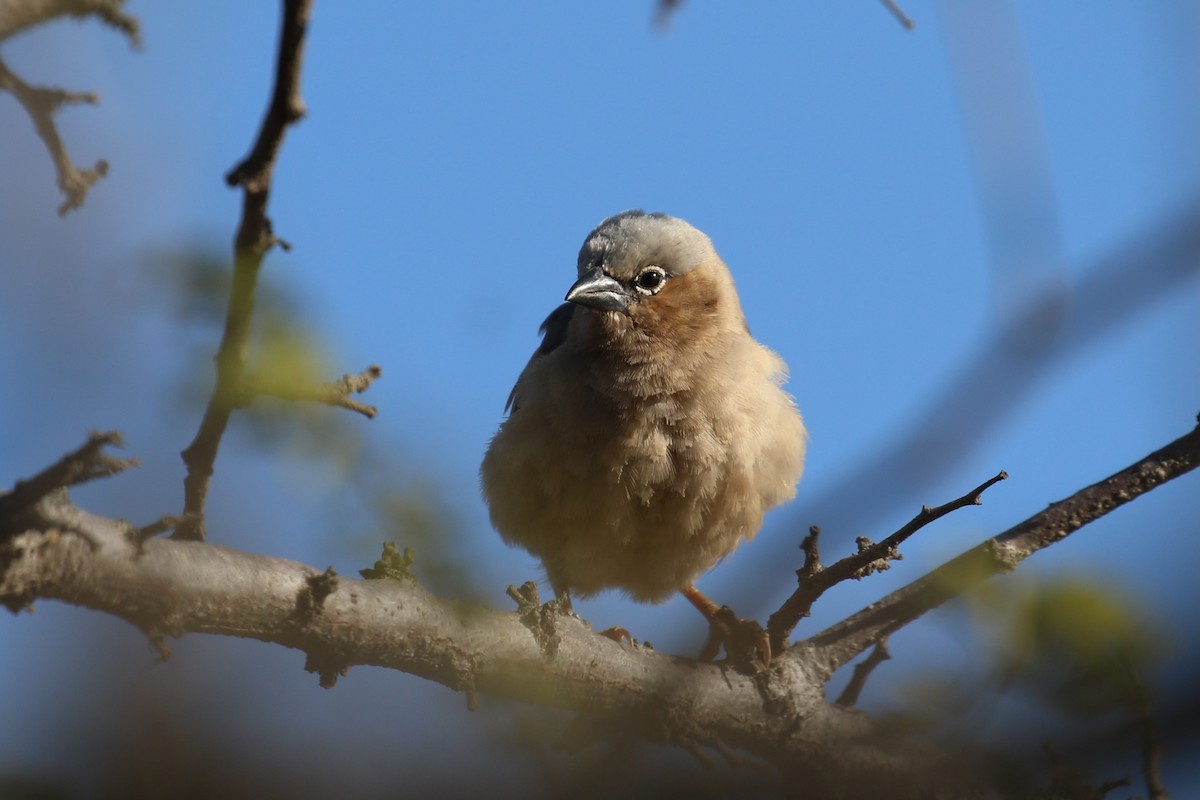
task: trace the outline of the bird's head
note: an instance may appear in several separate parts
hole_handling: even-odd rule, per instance
[[[697,343],[727,326],[744,326],[744,320],[730,273],[705,234],[683,220],[663,214],[637,210],[618,213],[599,224],[586,239],[578,256],[578,279],[566,294],[566,300],[597,312],[603,328],[611,335],[634,331],[650,339],[668,338]]]

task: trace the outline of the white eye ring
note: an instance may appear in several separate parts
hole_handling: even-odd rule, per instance
[[[655,266],[649,266],[642,269],[634,279],[634,286],[639,293],[649,296],[657,293],[666,283],[668,275],[662,268]]]

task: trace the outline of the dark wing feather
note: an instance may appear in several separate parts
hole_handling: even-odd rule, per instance
[[[541,343],[530,359],[522,373],[522,377],[533,362],[551,352],[558,347],[565,341],[572,316],[577,306],[571,303],[564,303],[552,311],[539,328],[539,333],[544,336]],[[505,412],[515,412],[519,407],[518,396],[518,389],[520,385],[520,377],[510,393],[505,406]]]

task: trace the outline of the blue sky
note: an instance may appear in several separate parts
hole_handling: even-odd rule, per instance
[[[1064,288],[1063,326],[1072,331],[1077,287],[1101,261],[1196,193],[1200,13],[1184,4],[995,2],[973,10],[934,0],[905,3],[918,28],[906,34],[879,3],[687,3],[662,32],[648,0],[605,3],[442,4],[316,5],[302,87],[310,115],[287,136],[270,205],[276,232],[295,247],[268,257],[266,279],[283,286],[327,355],[331,377],[379,362],[385,374],[365,398],[381,410],[377,420],[341,419],[343,435],[395,463],[407,486],[437,486],[451,554],[469,567],[474,593],[504,608],[504,586],[539,574],[530,556],[506,548],[488,526],[476,469],[514,379],[537,343],[536,328],[570,285],[580,240],[600,218],[633,206],[678,214],[707,232],[732,268],[753,333],[784,356],[813,440],[799,498],[701,585],[719,596],[763,609],[787,594],[801,533],[813,522],[826,528],[828,560],[846,551],[854,535],[886,536],[924,504],[948,501],[1002,468],[1012,476],[985,499],[918,536],[890,573],[835,591],[818,606],[811,631],[844,616],[951,556],[1187,432],[1200,408],[1200,283],[1195,272],[1124,322],[1079,346],[1057,344],[1034,330],[1034,352],[1055,353],[1043,375],[983,419],[957,423],[966,439],[932,439],[916,452],[904,497],[864,484],[859,505],[828,500],[910,427],[1035,288]],[[28,80],[99,91],[101,106],[63,111],[60,126],[77,162],[106,158],[112,170],[78,213],[59,221],[53,175],[41,145],[12,99],[0,96],[1,365],[0,483],[27,475],[78,444],[88,428],[120,428],[144,469],[77,494],[98,511],[145,519],[180,508],[183,449],[200,418],[178,387],[215,347],[217,331],[177,315],[170,266],[198,252],[226,258],[241,200],[221,178],[247,151],[265,106],[275,49],[277,5],[224,2],[198,6],[134,3],[146,46],[138,53],[95,24],[59,23],[4,44],[4,59]],[[356,669],[332,692],[320,692],[294,653],[191,636],[166,668],[153,666],[135,631],[78,610],[41,604],[36,615],[0,621],[0,674],[28,690],[0,701],[0,763],[57,769],[52,746],[67,731],[84,751],[108,714],[103,698],[52,703],[78,676],[65,654],[116,666],[167,697],[183,682],[255,710],[245,735],[261,734],[283,753],[304,746],[294,729],[330,719],[375,739],[407,736],[393,716],[435,708],[429,740],[487,749],[489,725],[447,690],[374,670]],[[373,559],[378,543],[339,470],[283,441],[267,449],[238,421],[224,443],[210,505],[212,540],[353,573]],[[1200,496],[1194,475],[1162,489],[1033,559],[1031,576],[1089,575],[1130,594],[1179,636],[1177,659],[1200,654],[1190,615],[1197,599],[1190,566]],[[663,649],[691,653],[703,638],[702,622],[681,600],[646,608],[612,595],[579,605],[597,626],[622,624]],[[890,691],[935,662],[970,671],[971,649],[952,628],[928,624],[904,633],[866,699],[886,707]],[[419,758],[429,784],[454,785],[454,769]],[[362,745],[341,766],[389,752],[379,742]],[[47,704],[34,736],[16,724]]]

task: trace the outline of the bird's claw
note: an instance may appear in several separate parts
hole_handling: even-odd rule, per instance
[[[609,638],[618,643],[623,645],[627,644],[632,646],[634,643],[634,639],[628,630],[619,626],[614,626],[597,632],[602,636]]]
[[[771,659],[771,649],[767,633],[756,620],[739,618],[728,606],[722,606],[716,613],[710,622],[709,636],[699,656],[700,661],[712,661],[723,646],[729,660],[736,664],[748,666],[754,665],[764,668],[769,667]]]

